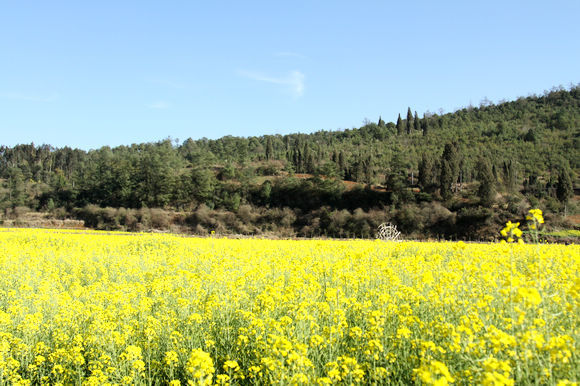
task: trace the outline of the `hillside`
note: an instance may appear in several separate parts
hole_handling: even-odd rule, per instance
[[[87,226],[96,228],[139,230],[155,228],[197,233],[211,232],[279,236],[373,237],[377,226],[386,220],[395,223],[406,237],[427,238],[493,239],[497,236],[498,226],[507,219],[522,218],[530,207],[539,207],[547,213],[548,224],[556,229],[577,228],[577,200],[573,200],[580,163],[580,87],[560,89],[503,103],[470,107],[442,115],[427,113],[420,116],[410,108],[394,122],[377,121],[356,129],[258,137],[187,140],[180,144],[170,140],[87,151],[32,144],[0,148],[0,207],[5,224],[25,224],[25,212],[43,212],[47,218],[84,220]]]

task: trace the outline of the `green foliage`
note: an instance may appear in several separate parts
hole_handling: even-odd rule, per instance
[[[268,137],[266,143],[266,147],[265,154],[266,160],[271,160],[274,156],[274,150],[272,140],[270,137]]]
[[[433,167],[434,165],[432,157],[424,153],[419,164],[418,170],[419,176],[418,174],[419,185],[425,190],[429,189],[429,188],[434,182]]]
[[[561,167],[559,172],[557,185],[556,188],[556,193],[557,197],[560,202],[565,203],[571,198],[572,198],[574,194],[572,182],[571,178],[569,173],[565,167]]]
[[[580,239],[580,230],[559,230],[561,231],[551,232],[538,232],[540,236],[546,236],[565,237],[571,237],[575,238]]]
[[[158,142],[84,151],[68,147],[58,148],[28,144],[11,147],[0,146],[0,209],[24,206],[37,210],[62,208],[65,213],[89,205],[104,208],[164,208],[168,210],[191,211],[203,204],[210,210],[237,210],[244,205],[294,211],[299,220],[322,207],[329,207],[329,212],[361,209],[365,211],[392,208],[397,210],[416,201],[434,203],[438,200],[437,187],[450,210],[455,214],[465,207],[492,204],[493,183],[499,193],[497,202],[514,212],[532,202],[554,211],[575,209],[564,204],[573,194],[574,181],[580,170],[580,153],[572,150],[580,147],[580,89],[575,86],[569,90],[556,89],[539,96],[532,96],[494,105],[489,103],[444,114],[424,113],[421,119],[408,108],[406,121],[399,114],[395,122],[385,122],[380,116],[377,123],[369,122],[357,129],[243,138],[228,136],[218,139],[188,139],[179,145],[169,139]],[[446,225],[435,234],[453,235],[453,225]],[[416,175],[421,193],[413,192]],[[488,164],[482,165],[477,162],[484,156]],[[347,235],[337,230],[334,234]],[[376,186],[384,181],[386,186]]]
[[[413,127],[416,132],[420,131],[421,127],[420,120],[419,120],[417,112],[415,110],[413,122],[414,127]]]
[[[9,197],[8,197],[12,207],[24,206],[26,200],[25,193],[25,187],[23,179],[23,173],[19,168],[13,167],[8,172],[8,183]]]
[[[478,190],[478,196],[480,197],[482,205],[487,207],[491,206],[494,202],[496,192],[495,185],[495,181],[488,158],[481,157],[479,161],[477,167],[478,173],[478,177],[480,184]]]
[[[451,198],[453,193],[453,186],[457,181],[459,173],[459,158],[457,152],[457,147],[456,143],[446,143],[442,156],[441,163],[440,192],[444,200],[447,200]]]
[[[409,106],[407,113],[406,126],[406,133],[409,134],[411,133],[411,130],[413,122],[413,116],[410,108]]]
[[[384,119],[383,121],[380,115],[379,118],[377,125],[382,128],[386,126],[385,125]]]
[[[192,169],[191,174],[191,192],[194,199],[199,203],[205,204],[209,206],[213,206],[214,191],[216,183],[215,176],[212,171],[207,168],[202,168],[201,167]]]
[[[401,117],[399,113],[396,124],[396,129],[398,134],[401,135],[403,131],[403,127]]]

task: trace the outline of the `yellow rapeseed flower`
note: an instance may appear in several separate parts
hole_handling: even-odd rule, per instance
[[[388,243],[359,240],[280,240],[197,238],[158,234],[0,228],[0,384],[174,384],[250,383],[255,384],[302,384],[409,383],[411,373],[415,381],[427,384],[513,384],[515,375],[524,382],[573,384],[577,377],[576,365],[580,299],[580,247],[576,245],[525,245],[417,242]],[[507,222],[504,239],[522,240],[519,224]],[[541,212],[530,212],[535,224],[539,226]]]

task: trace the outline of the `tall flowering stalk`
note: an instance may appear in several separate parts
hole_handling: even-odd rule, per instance
[[[533,238],[535,243],[539,243],[539,236],[538,232],[539,228],[544,223],[543,212],[539,209],[531,209],[526,217],[527,223],[528,221],[528,226],[529,230],[534,232],[530,232]]]

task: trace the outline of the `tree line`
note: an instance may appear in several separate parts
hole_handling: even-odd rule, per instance
[[[200,223],[191,223],[195,212],[229,213],[236,218],[241,207],[254,212],[261,225],[246,227],[249,234],[265,232],[267,220],[258,218],[273,209],[293,212],[286,233],[309,236],[320,235],[347,237],[345,229],[358,222],[361,227],[347,231],[350,236],[371,237],[376,221],[391,220],[413,235],[472,238],[491,236],[479,231],[513,215],[522,215],[526,207],[540,205],[553,214],[574,212],[573,189],[580,162],[580,89],[576,86],[496,104],[487,102],[477,107],[470,106],[448,114],[424,113],[421,117],[409,107],[404,120],[398,115],[396,122],[385,122],[380,116],[376,123],[367,121],[359,128],[303,134],[269,135],[258,137],[225,137],[215,140],[204,139],[179,141],[167,140],[86,151],[69,147],[57,148],[47,145],[26,144],[0,148],[0,208],[3,218],[13,216],[17,208],[79,218],[104,208],[123,208],[134,213],[156,208],[191,220],[176,221],[188,231],[195,230]],[[445,225],[429,218],[427,207],[435,213],[445,212]],[[110,225],[105,221],[94,226],[130,228],[117,221]],[[240,231],[240,227],[222,226],[221,231]],[[350,222],[339,220],[356,215],[359,220]],[[378,220],[360,221],[366,215]],[[206,221],[202,227],[209,230],[213,226]],[[471,233],[465,236],[466,223]]]

